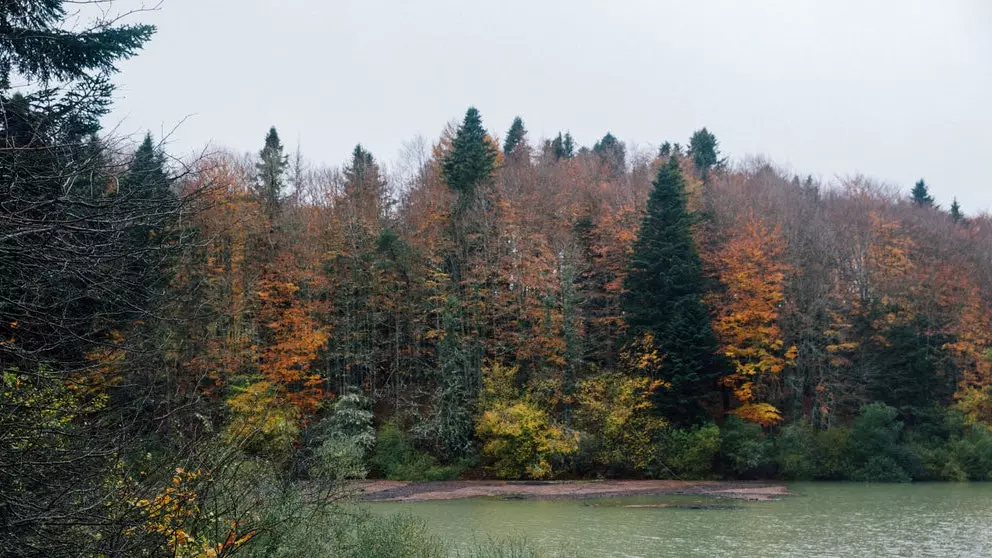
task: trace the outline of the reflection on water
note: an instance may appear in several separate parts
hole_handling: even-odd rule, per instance
[[[992,557],[992,483],[949,484],[873,485],[838,483],[797,483],[789,486],[796,495],[774,502],[738,502],[706,500],[695,497],[618,498],[577,501],[505,501],[484,499],[417,503],[379,503],[370,505],[375,512],[406,512],[425,518],[436,533],[458,546],[493,536],[525,537],[532,545],[547,549],[571,548],[570,553],[585,557],[787,556],[794,557],[915,556]],[[710,504],[724,504],[711,510]]]

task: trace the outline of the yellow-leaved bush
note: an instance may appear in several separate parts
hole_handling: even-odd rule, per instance
[[[299,435],[299,413],[298,408],[280,400],[274,387],[267,380],[259,380],[242,387],[235,387],[236,393],[226,401],[232,415],[230,421],[224,432],[225,442],[254,454],[264,456],[279,462],[289,458],[293,448],[293,444]]]
[[[520,478],[541,479],[553,476],[555,459],[575,453],[578,449],[578,434],[554,422],[546,411],[536,406],[526,394],[522,394],[513,386],[518,368],[492,363],[484,369],[482,396],[479,401],[483,409],[476,426],[476,433],[481,441],[483,454],[492,460],[492,468],[500,478]]]
[[[664,387],[664,382],[641,376],[631,376],[615,372],[601,374],[580,383],[577,396],[579,405],[576,414],[576,419],[582,430],[597,438],[593,458],[596,464],[613,470],[642,471],[647,468],[654,454],[654,443],[659,432],[667,426],[665,421],[652,411],[652,401],[655,391]]]

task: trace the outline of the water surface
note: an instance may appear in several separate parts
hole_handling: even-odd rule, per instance
[[[568,549],[567,554],[588,557],[715,557],[788,556],[792,557],[919,556],[992,557],[992,483],[873,485],[846,483],[796,483],[788,486],[795,495],[773,502],[742,502],[695,497],[635,497],[555,501],[512,501],[480,499],[407,503],[371,503],[374,512],[406,512],[426,519],[433,531],[459,548],[490,537],[524,537],[535,547],[550,550]],[[624,507],[624,505],[673,505],[679,507]],[[721,509],[697,509],[707,504],[717,504]]]

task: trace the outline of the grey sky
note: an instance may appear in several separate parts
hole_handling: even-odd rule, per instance
[[[503,137],[514,115],[522,115],[533,142],[568,128],[582,145],[589,145],[609,130],[625,141],[647,147],[668,140],[685,142],[693,130],[705,125],[718,136],[723,151],[734,157],[761,154],[795,171],[825,178],[858,172],[907,188],[922,175],[944,207],[956,195],[967,213],[992,207],[992,1],[715,1],[699,2],[600,0],[479,2],[464,0],[166,0],[161,10],[140,18],[160,28],[145,52],[123,65],[116,109],[108,123],[123,121],[122,131],[166,130],[192,114],[172,137],[171,151],[186,152],[207,145],[257,152],[270,125],[276,125],[288,149],[300,141],[305,156],[320,163],[341,164],[358,141],[387,163],[395,158],[402,142],[421,134],[433,140],[447,121],[460,118],[469,105],[478,106],[489,130]]]

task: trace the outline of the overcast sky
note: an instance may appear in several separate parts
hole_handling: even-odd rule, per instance
[[[189,115],[171,138],[170,151],[182,153],[208,145],[244,151],[259,151],[268,127],[275,124],[289,151],[300,141],[305,156],[320,163],[341,164],[358,141],[387,163],[396,158],[401,144],[419,134],[433,140],[449,120],[460,119],[468,105],[478,106],[488,129],[502,138],[514,115],[522,115],[533,142],[569,129],[581,145],[590,145],[607,131],[644,148],[668,140],[685,142],[693,130],[705,125],[718,136],[722,151],[735,158],[761,154],[797,172],[826,179],[858,172],[907,189],[922,176],[944,207],[956,195],[966,212],[992,208],[992,0],[814,1],[504,0],[485,2],[462,0],[165,0],[160,11],[140,17],[160,29],[142,54],[122,65],[116,109],[106,122],[128,132],[169,130]]]

